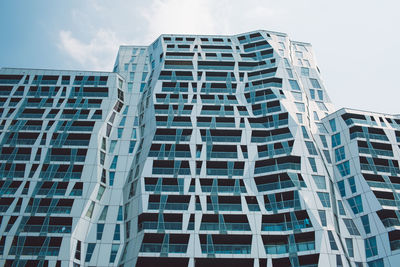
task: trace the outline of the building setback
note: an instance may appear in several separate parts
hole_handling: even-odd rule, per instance
[[[398,266],[400,247],[400,116],[345,109],[336,111],[326,92],[310,44],[290,40],[286,34],[262,30],[231,36],[163,35],[149,46],[120,46],[113,72],[70,71],[2,68],[0,75],[0,266],[189,266],[193,267],[236,266],[244,267],[333,266]]]

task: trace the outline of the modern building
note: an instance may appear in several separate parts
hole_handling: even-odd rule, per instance
[[[286,34],[262,30],[231,36],[163,35],[149,46],[120,46],[113,72],[70,71],[2,68],[0,74],[0,266],[188,266],[192,267],[237,266],[245,267],[332,266],[397,266],[400,259],[400,116],[345,109],[336,111],[327,94],[310,44],[290,40]]]

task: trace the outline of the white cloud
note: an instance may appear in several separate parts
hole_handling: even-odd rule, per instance
[[[110,70],[113,65],[116,53],[121,42],[116,36],[115,32],[103,29],[99,29],[88,43],[85,43],[74,37],[70,31],[65,31],[63,30],[59,32],[59,36],[60,40],[59,44],[59,48],[65,52],[83,67],[88,69],[101,70]]]
[[[149,45],[161,34],[236,34],[261,29],[285,32],[294,40],[311,42],[314,46],[319,64],[325,78],[331,98],[338,106],[350,106],[363,109],[388,110],[388,105],[379,104],[391,101],[391,112],[397,112],[397,97],[387,98],[387,95],[398,95],[397,83],[390,78],[396,77],[396,64],[400,59],[398,49],[400,38],[394,34],[400,18],[396,12],[399,8],[399,2],[393,0],[384,5],[372,0],[351,2],[342,0],[331,2],[312,0],[293,1],[289,0],[274,1],[270,0],[196,0],[90,0],[79,2],[79,7],[71,10],[71,22],[68,27],[57,30],[58,45],[62,52],[72,59],[71,68],[77,68],[103,70],[111,70],[119,44]],[[380,94],[364,92],[376,92],[378,87],[381,92],[385,88],[385,93]],[[377,47],[372,53],[371,45]],[[370,17],[379,17],[372,21]]]
[[[212,34],[216,32],[217,26],[215,17],[212,16],[212,11],[213,5],[211,0],[190,0],[186,1],[174,0],[156,0],[148,7],[142,7],[140,13],[147,23],[147,38],[150,43],[161,34],[174,34],[179,33],[194,34],[192,33],[201,34]]]

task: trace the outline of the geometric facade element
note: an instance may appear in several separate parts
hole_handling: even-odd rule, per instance
[[[9,266],[220,266],[267,267],[282,266],[397,266],[400,248],[400,168],[400,117],[347,109],[336,111],[326,92],[310,44],[291,41],[286,34],[262,30],[231,36],[162,35],[150,46],[120,46],[113,72],[65,71],[2,68],[0,74],[0,263]]]

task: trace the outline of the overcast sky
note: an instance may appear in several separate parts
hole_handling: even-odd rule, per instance
[[[400,73],[400,1],[370,0],[345,1],[303,0],[145,0],[76,0],[62,1],[46,0],[24,1],[10,1],[2,0],[0,4],[0,67],[54,68],[59,69],[102,70],[111,72],[119,44],[148,45],[162,33],[221,34],[236,34],[261,29],[284,32],[293,40],[309,42],[313,45],[319,67],[329,94],[337,108],[348,107],[385,113],[400,114],[400,87],[397,81]]]

